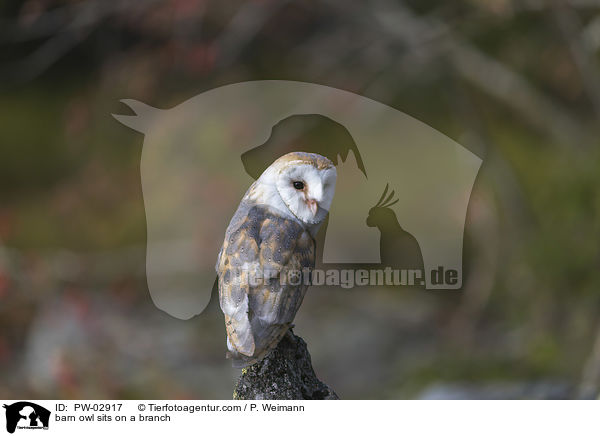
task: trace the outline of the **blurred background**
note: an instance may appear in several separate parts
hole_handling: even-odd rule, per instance
[[[440,398],[597,398],[600,391],[600,78],[600,0],[343,1],[339,0],[290,1],[102,0],[4,0],[0,8],[0,398],[175,399],[228,399],[238,374],[225,359],[223,318],[214,299],[204,313],[186,322],[159,311],[150,300],[145,277],[146,226],[139,171],[143,136],[119,124],[109,114],[128,112],[118,101],[130,97],[160,108],[170,108],[199,93],[222,85],[250,80],[279,79],[314,82],[364,95],[409,114],[453,139],[484,159],[469,206],[465,231],[464,288],[460,292],[376,288],[309,292],[296,319],[295,332],[307,341],[317,375],[345,399]]]

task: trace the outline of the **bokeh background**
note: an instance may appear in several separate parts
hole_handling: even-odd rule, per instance
[[[4,0],[0,10],[0,398],[91,398],[230,398],[237,373],[225,359],[223,318],[214,300],[203,314],[187,322],[172,318],[152,305],[145,280],[145,218],[139,171],[143,136],[118,124],[109,114],[126,112],[119,99],[134,98],[160,108],[170,108],[205,90],[245,80],[280,79],[312,82],[345,89],[385,103],[434,127],[484,159],[470,203],[465,234],[465,285],[462,292],[372,288],[308,293],[296,320],[295,332],[307,341],[317,375],[345,398],[596,398],[600,391],[600,68],[600,0],[343,1],[339,0],[290,1],[98,0]]]

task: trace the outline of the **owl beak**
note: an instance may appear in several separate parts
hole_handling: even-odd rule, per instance
[[[318,211],[318,205],[317,201],[313,199],[309,199],[308,201],[307,199],[307,205],[313,216],[317,216],[316,215]]]

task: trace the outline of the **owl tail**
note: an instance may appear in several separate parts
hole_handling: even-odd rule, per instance
[[[248,356],[240,353],[230,347],[230,342],[228,337],[227,342],[229,350],[226,354],[226,358],[232,359],[232,366],[235,368],[244,368],[259,362],[269,355],[277,346],[281,340],[288,332],[292,324],[286,324],[284,328],[279,330],[279,331],[275,337],[264,349],[254,356]]]
[[[261,360],[256,357],[251,357],[236,353],[227,352],[226,355],[227,358],[232,359],[232,368],[244,368],[259,362]]]
[[[229,335],[227,338],[227,347],[229,351],[226,352],[226,359],[232,359],[232,366],[235,368],[243,368],[252,364],[258,362],[257,357],[244,355],[235,349],[230,340]]]

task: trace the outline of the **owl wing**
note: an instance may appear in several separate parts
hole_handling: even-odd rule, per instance
[[[314,266],[315,258],[315,242],[308,232],[297,222],[283,218],[261,207],[253,207],[239,226],[234,226],[228,231],[218,262],[220,304],[225,316],[229,347],[235,357],[242,358],[247,364],[260,359],[276,346],[291,324],[302,301],[308,285],[307,275]],[[236,351],[243,356],[235,356]],[[245,356],[255,358],[249,360]]]
[[[289,328],[302,302],[309,283],[310,271],[314,268],[315,260],[315,241],[304,228],[295,221],[274,216],[268,216],[261,227],[260,262],[270,278],[265,277],[261,285],[250,288],[249,305],[251,312],[251,323],[256,344],[255,356],[259,360],[267,353],[278,344]]]
[[[227,334],[228,349],[233,352],[237,352],[245,355],[252,356],[255,350],[255,344],[248,315],[249,307],[249,280],[248,276],[252,269],[258,270],[259,266],[259,242],[256,237],[256,227],[259,223],[252,223],[246,218],[238,228],[235,222],[235,216],[226,233],[225,240],[221,249],[217,263],[219,298],[220,306],[224,314]]]

